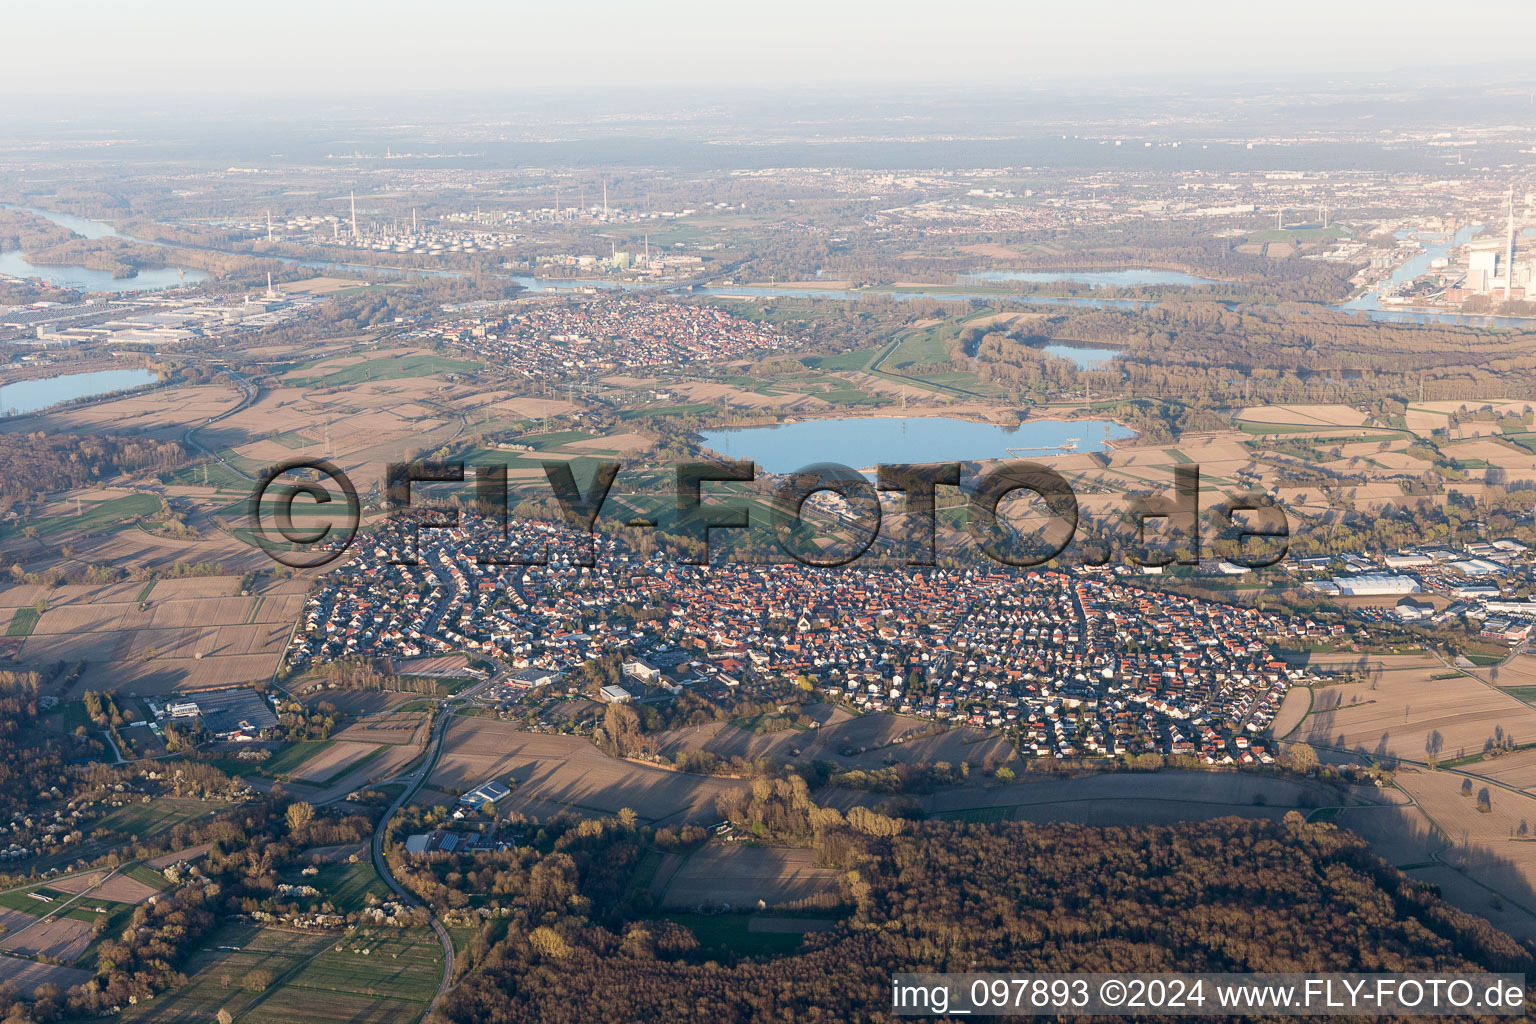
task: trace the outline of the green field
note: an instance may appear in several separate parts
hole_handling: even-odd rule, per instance
[[[314,440],[305,436],[301,430],[291,430],[284,433],[273,436],[270,440],[292,450],[301,449],[315,444]]]
[[[1269,229],[1252,233],[1245,239],[1249,243],[1261,243],[1290,241],[1307,242],[1338,238],[1348,237],[1349,231],[1336,225],[1325,228],[1319,227],[1288,229]]]
[[[59,905],[70,899],[69,895],[56,890],[49,889],[46,885],[39,884],[23,890],[0,892],[0,907],[19,911],[36,916],[41,916],[57,909]],[[52,902],[45,902],[34,897],[32,892],[52,897]]]
[[[288,745],[260,766],[261,774],[276,777],[289,773],[300,767],[305,761],[331,746],[335,740],[297,741]]]
[[[878,355],[880,350],[876,348],[867,348],[834,355],[804,357],[800,361],[810,368],[829,372],[844,371],[855,371],[864,369],[873,358]]]
[[[6,636],[26,636],[31,634],[40,618],[40,613],[33,607],[19,607],[15,611],[6,631]]]
[[[665,856],[662,850],[656,849],[648,849],[637,865],[630,880],[630,891],[644,892],[649,890],[657,872]]]
[[[695,416],[702,416],[715,411],[720,407],[712,403],[691,403],[691,404],[667,406],[643,406],[622,411],[619,416],[623,420],[628,420],[652,416],[672,417]]]
[[[159,889],[165,888],[167,884],[167,878],[160,871],[145,864],[134,864],[123,873],[129,877],[146,885]]]
[[[596,439],[599,435],[577,430],[567,430],[544,433],[527,434],[517,439],[519,443],[525,443],[539,452],[552,451],[570,443]]]
[[[149,494],[130,494],[106,500],[80,501],[78,515],[73,502],[69,502],[65,510],[32,523],[40,535],[47,536],[62,533],[74,533],[87,536],[107,531],[124,523],[158,513],[161,508],[160,498]],[[5,532],[12,535],[18,527],[9,527]]]
[[[695,914],[668,914],[666,918],[686,927],[694,933],[704,951],[724,956],[771,956],[792,953],[802,944],[805,936],[799,933],[755,932],[748,930],[753,914],[739,914],[699,915]]]
[[[248,493],[252,486],[252,481],[241,476],[227,465],[218,462],[206,461],[177,470],[166,478],[170,483],[188,486],[206,486],[219,490],[234,490]]]
[[[886,358],[883,367],[898,371],[914,365],[945,365],[951,361],[945,344],[959,332],[954,326],[939,325],[925,330],[915,330],[903,333],[898,344]]]
[[[159,797],[146,802],[129,804],[116,809],[98,821],[95,826],[120,836],[135,836],[141,841],[169,830],[177,825],[225,808],[224,804],[190,798],[170,797]]]
[[[378,357],[316,376],[288,381],[294,387],[331,387],[350,384],[415,377],[437,377],[447,374],[478,371],[484,367],[482,363],[466,360],[456,360],[434,355],[418,354],[399,357]],[[326,360],[321,360],[296,368],[301,370],[314,368]]]
[[[188,985],[125,1010],[121,1019],[138,1024],[165,1024],[213,1021],[220,1009],[227,1009],[235,1021],[251,1024],[411,1024],[421,1016],[441,977],[442,951],[429,931],[382,928],[350,934],[320,934],[234,923],[221,928],[203,950],[193,955],[185,969]],[[269,972],[271,985],[245,984],[252,971]]]
[[[368,905],[367,897],[370,893],[380,900],[390,899],[391,892],[382,880],[370,860],[361,859],[355,863],[340,863],[323,866],[318,874],[293,881],[312,885],[324,894],[323,898],[334,904],[340,913],[352,913],[363,909]]]

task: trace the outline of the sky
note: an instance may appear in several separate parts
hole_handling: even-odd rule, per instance
[[[1308,73],[1346,75],[1529,60],[1536,29],[1536,4],[1528,0],[1489,0],[1467,8],[1418,0],[1282,0],[1266,4],[1243,0],[1106,0],[1077,4],[1031,0],[973,0],[953,5],[905,0],[785,0],[756,4],[717,0],[588,0],[577,5],[554,0],[278,0],[236,5],[202,0],[78,0],[63,17],[55,4],[8,4],[0,53],[0,87],[9,95],[76,93],[287,93],[319,90],[386,93],[574,87],[607,89],[710,84],[764,88],[826,84],[1035,82],[1066,77]]]

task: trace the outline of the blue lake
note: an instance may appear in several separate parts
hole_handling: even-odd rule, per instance
[[[1071,361],[1081,370],[1099,368],[1120,354],[1121,350],[1078,345],[1067,343],[1052,343],[1041,347],[1043,351],[1051,355]]]
[[[767,473],[790,473],[815,462],[832,462],[863,470],[884,463],[920,463],[1042,457],[1069,451],[1088,452],[1104,450],[1106,441],[1131,438],[1134,431],[1108,420],[1029,421],[1014,427],[941,417],[868,417],[812,420],[759,427],[707,429],[701,432],[704,446],[726,457],[756,461]]]
[[[39,411],[65,402],[134,388],[154,383],[159,379],[157,374],[147,369],[116,369],[102,371],[68,374],[22,381],[0,387],[0,416],[9,416]]]

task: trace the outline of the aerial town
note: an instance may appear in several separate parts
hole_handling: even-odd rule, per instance
[[[869,43],[834,58],[766,16],[665,17],[669,3],[569,21],[552,10],[377,12],[338,35],[315,9],[234,21],[212,8],[173,25],[157,7],[72,23],[67,59],[38,11],[15,12],[24,45],[0,66],[19,101],[0,115],[0,1015],[10,1024],[172,1024],[883,1021],[921,995],[924,1016],[996,1012],[956,978],[1266,975],[1480,978],[1479,992],[1524,993],[1536,953],[1536,172],[1526,12],[1437,24],[1431,61],[1413,19],[1338,6],[1321,35],[1286,12],[1180,12],[1178,33],[1107,15],[1088,37],[1034,47],[1023,79],[982,67],[975,25],[1026,34],[1058,15],[991,5],[896,26],[890,12],[811,11],[826,35]],[[823,72],[875,60],[917,75],[912,86],[804,84],[796,59]],[[1205,33],[1245,61],[1238,74],[1166,76],[1169,60],[1206,67]],[[50,84],[116,68],[98,104]],[[206,48],[165,43],[205,24],[223,41],[212,70]],[[758,68],[745,87],[662,80],[731,71]],[[1147,80],[1123,72],[1152,39],[1160,69]],[[1052,1004],[1049,1013],[1116,1017],[1126,1006]]]

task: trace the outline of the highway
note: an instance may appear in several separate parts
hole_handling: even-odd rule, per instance
[[[259,391],[256,385],[230,370],[226,370],[222,373],[240,388],[244,396],[239,404],[200,423],[190,427],[184,432],[183,440],[186,445],[199,451],[228,468],[240,476],[249,479],[254,479],[231,463],[227,462],[216,453],[199,442],[193,436],[196,431],[245,409],[256,401]]]

